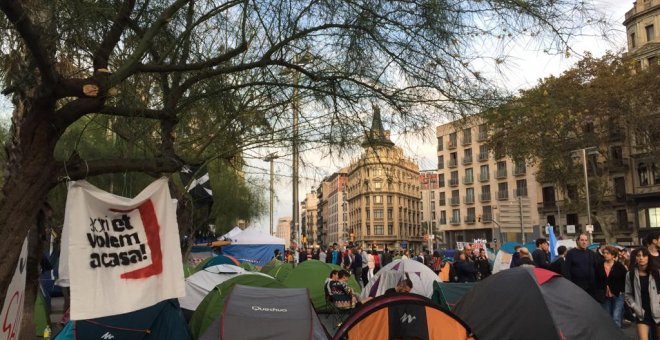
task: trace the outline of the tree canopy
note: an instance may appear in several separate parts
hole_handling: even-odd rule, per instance
[[[489,141],[491,148],[498,152],[505,153],[515,159],[538,165],[537,181],[553,184],[564,194],[566,206],[571,211],[584,211],[584,180],[580,149],[589,149],[588,163],[590,200],[594,219],[609,240],[616,232],[613,219],[608,213],[616,197],[612,183],[612,176],[619,176],[630,168],[628,162],[624,157],[624,150],[646,153],[653,159],[658,159],[657,148],[660,132],[660,99],[656,93],[660,85],[660,73],[656,67],[646,70],[638,70],[634,62],[619,55],[610,53],[598,59],[588,55],[562,75],[545,78],[534,88],[521,91],[519,95],[499,107],[483,114],[493,131]]]

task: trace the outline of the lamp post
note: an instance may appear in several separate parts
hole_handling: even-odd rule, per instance
[[[273,216],[274,204],[274,160],[278,158],[277,153],[271,153],[265,157],[263,161],[270,162],[270,196],[269,209],[270,235],[273,236],[274,230],[274,220]]]
[[[593,228],[592,224],[591,215],[590,205],[589,186],[588,180],[587,161],[587,157],[586,157],[588,149],[595,149],[595,147],[590,147],[588,148],[584,148],[572,151],[574,152],[581,151],[582,160],[583,166],[583,170],[585,186],[586,205],[588,225]],[[589,244],[593,243],[592,235],[592,231],[590,229],[588,232],[589,240]]]

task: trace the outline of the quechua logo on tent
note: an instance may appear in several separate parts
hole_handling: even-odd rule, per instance
[[[289,311],[285,308],[283,308],[267,307],[255,306],[251,306],[251,309],[255,311],[274,312],[276,312],[285,313]]]
[[[416,316],[409,314],[406,313],[405,315],[404,313],[400,319],[402,323],[407,323],[409,324],[413,322],[416,318]]]

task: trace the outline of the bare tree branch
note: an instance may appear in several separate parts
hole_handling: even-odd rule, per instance
[[[163,110],[140,108],[114,107],[105,106],[99,110],[98,113],[110,115],[114,116],[133,117],[138,117],[151,119],[166,120],[172,119],[171,115],[167,115]]]
[[[103,69],[108,69],[108,59],[114,48],[119,41],[129,21],[130,15],[132,12],[136,2],[135,0],[126,0],[121,7],[117,15],[111,28],[106,35],[95,54],[93,62],[94,70]]]
[[[61,181],[67,179],[75,180],[103,174],[130,172],[140,172],[156,174],[165,173],[171,173],[179,170],[183,164],[180,159],[173,157],[147,158],[132,159],[116,159],[88,160],[77,159],[66,161],[59,172],[58,180]]]

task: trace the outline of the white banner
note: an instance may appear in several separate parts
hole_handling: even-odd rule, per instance
[[[0,317],[0,340],[17,340],[21,338],[19,336],[23,314],[23,308],[25,295],[27,254],[27,247],[28,239],[27,236],[23,243],[21,253],[13,276],[9,286]]]
[[[117,196],[103,191],[84,181],[76,181],[69,184],[64,223],[59,284],[71,287],[71,320],[89,319],[130,312],[144,308],[166,299],[182,297],[185,293],[182,263],[176,214],[171,200],[166,178],[161,178],[150,185],[133,199]]]

